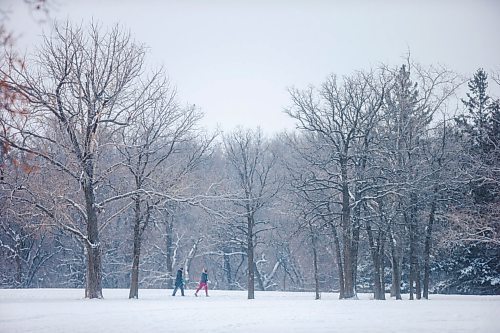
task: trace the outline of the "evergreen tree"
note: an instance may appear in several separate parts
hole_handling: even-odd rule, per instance
[[[498,260],[498,247],[492,244],[479,244],[458,244],[440,253],[437,257],[436,263],[433,269],[433,273],[435,280],[440,281],[435,285],[434,292],[440,293],[461,294],[500,294],[500,263]]]
[[[488,77],[486,72],[480,67],[468,83],[469,91],[467,94],[467,99],[462,99],[462,102],[466,108],[466,114],[459,116],[456,120],[460,128],[463,135],[465,135],[470,146],[474,150],[478,149],[477,153],[489,153],[493,150],[498,147],[500,136],[500,104],[498,100],[494,100],[487,94],[488,84]]]
[[[496,251],[494,258],[498,258],[500,227],[500,180],[498,171],[500,167],[500,100],[488,96],[488,78],[483,69],[478,69],[468,84],[469,92],[466,99],[462,100],[466,108],[466,113],[456,119],[459,133],[463,140],[463,152],[461,160],[464,175],[469,181],[469,188],[463,193],[466,193],[459,212],[459,222],[462,226],[462,236],[465,241],[464,248],[473,259],[475,254],[484,259],[487,251]],[[472,276],[478,271],[476,278],[480,279],[485,270],[468,270],[468,276]],[[464,268],[471,266],[475,259],[467,263],[463,260]],[[495,276],[498,278],[498,268]],[[468,257],[460,254],[459,257]],[[489,249],[484,253],[484,249]]]
[[[464,139],[465,150],[469,152],[470,162],[469,169],[474,172],[468,173],[475,175],[475,179],[471,179],[471,186],[474,202],[478,204],[485,204],[497,201],[497,196],[499,192],[499,182],[495,181],[496,177],[492,172],[500,162],[500,101],[492,99],[488,94],[488,77],[485,71],[480,68],[476,72],[468,84],[469,90],[467,94],[467,99],[461,99],[466,109],[466,113],[456,118],[460,136]]]

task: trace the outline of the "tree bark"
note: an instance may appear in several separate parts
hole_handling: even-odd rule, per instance
[[[313,255],[314,278],[315,282],[315,300],[320,300],[319,283],[318,265],[317,254],[317,244],[316,235],[314,231],[313,227],[311,223],[309,223],[310,230],[311,240]]]
[[[389,232],[391,252],[391,258],[392,278],[391,297],[395,297],[398,301],[402,299],[401,294],[401,274],[399,262],[398,247],[393,230],[390,228]]]
[[[254,273],[254,255],[253,232],[253,227],[254,225],[253,216],[248,216],[247,219],[247,279],[248,299],[255,299],[254,287],[255,288],[254,282],[255,284]]]
[[[145,229],[149,223],[152,206],[146,202],[146,206],[145,211],[142,210],[141,205],[141,199],[138,197],[136,197],[134,210],[135,214],[134,235],[133,259],[131,275],[131,282],[130,289],[129,298],[138,298],[139,278],[140,255],[141,251],[142,241],[142,237]],[[136,187],[140,189],[140,186]]]
[[[184,277],[186,286],[187,286],[190,280],[190,268],[192,261],[195,256],[198,249],[198,247],[200,243],[203,239],[203,237],[201,237],[196,240],[195,241],[188,254],[185,260],[184,265]]]
[[[223,251],[224,269],[227,285],[228,290],[233,290],[234,286],[233,287],[232,274],[232,270],[231,266],[230,257],[228,254],[229,252],[227,248],[224,248]]]
[[[385,259],[385,232],[379,229],[378,252],[380,269],[379,270],[380,284],[381,288],[380,293],[380,297],[381,301],[386,299],[385,294],[385,273],[384,275],[385,268],[384,261],[385,263],[384,257]]]
[[[286,262],[287,261],[283,262],[283,291],[286,291],[286,284],[287,270],[287,266]]]
[[[378,247],[375,243],[374,239],[373,234],[369,220],[366,220],[366,228],[368,236],[370,251],[372,257],[373,263],[374,273],[373,277],[374,283],[374,299],[379,300],[383,299],[383,293],[381,283],[382,279],[380,269],[381,265],[380,263],[381,259]]]
[[[434,193],[431,205],[428,222],[426,229],[425,243],[424,252],[424,269],[423,292],[423,297],[428,300],[429,294],[430,262],[430,258],[432,235],[432,231],[435,218],[436,204],[436,197],[437,187],[434,187]]]
[[[129,294],[129,299],[132,298],[138,298],[138,291],[139,275],[140,253],[140,241],[135,240],[134,238],[133,260],[131,274],[131,284]]]
[[[409,299],[412,300],[414,299],[414,288],[415,274],[414,253],[415,252],[414,245],[414,232],[413,225],[410,221],[409,230],[410,245],[409,252],[410,263],[409,268]]]
[[[341,221],[343,246],[343,264],[344,270],[343,274],[344,280],[344,298],[351,298],[355,297],[354,281],[353,280],[354,276],[353,261],[352,236],[351,214],[349,190],[347,179],[347,161],[343,160],[341,163],[342,187],[342,217]]]
[[[17,254],[15,257],[16,269],[15,280],[15,284],[16,288],[21,288],[22,286],[22,268],[21,253],[22,247],[20,243],[20,240],[16,240],[15,249],[15,253]]]
[[[168,276],[167,281],[167,288],[173,288],[175,279],[173,275],[174,273],[174,260],[173,255],[174,257],[173,234],[173,220],[170,220],[170,216],[167,217],[166,230],[166,263]]]
[[[417,260],[415,263],[415,281],[416,283],[415,288],[416,300],[421,299],[422,295],[421,279],[420,268],[420,264],[418,260],[418,256],[417,255]]]
[[[408,214],[404,213],[405,220],[409,226],[410,250],[409,248],[410,267],[409,282],[409,286],[410,300],[417,299],[421,299],[421,293],[420,274],[418,252],[418,237],[417,214],[417,200],[416,196],[413,192],[410,196],[410,200],[411,207],[410,211],[410,215],[408,218]]]
[[[360,232],[361,210],[359,203],[354,210],[354,217],[352,223],[352,271],[353,277],[352,275],[352,280],[354,292],[354,297],[356,294],[357,269],[358,263],[359,241],[360,236]],[[357,191],[355,201],[358,202],[362,199]]]
[[[265,291],[265,288],[264,283],[262,277],[257,267],[256,263],[254,263],[254,273],[257,279],[257,283],[261,291]]]
[[[91,186],[93,177],[89,177],[88,184],[84,184],[85,199],[86,203],[87,223],[87,236],[88,238],[86,242],[88,266],[87,267],[87,274],[86,297],[91,299],[96,298],[103,298],[102,291],[102,273],[101,250],[101,246],[99,238],[98,222],[95,204],[94,188]]]
[[[135,216],[134,233],[133,256],[133,260],[131,274],[131,281],[129,294],[129,298],[138,298],[139,269],[140,258],[141,244],[141,230],[140,201],[136,198],[135,207]]]
[[[337,260],[337,265],[339,280],[339,299],[344,299],[345,297],[344,276],[344,270],[342,260],[342,254],[341,249],[340,242],[337,231],[335,226],[332,222],[331,224],[332,232],[333,236],[334,246],[336,252]]]

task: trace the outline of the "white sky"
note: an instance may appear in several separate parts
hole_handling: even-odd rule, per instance
[[[287,87],[305,87],[309,84],[318,85],[329,73],[348,74],[358,69],[368,69],[382,62],[395,65],[401,63],[403,57],[409,49],[413,59],[425,65],[441,64],[465,74],[472,74],[479,66],[489,70],[500,68],[500,0],[456,0],[318,1],[297,1],[179,0],[175,1],[105,0],[57,1],[50,14],[53,18],[73,20],[86,23],[93,18],[108,27],[118,22],[131,31],[136,40],[145,43],[150,49],[148,60],[156,66],[163,65],[168,71],[171,81],[177,86],[181,102],[196,104],[205,114],[204,124],[211,130],[218,125],[226,131],[238,125],[252,127],[261,126],[267,133],[293,127],[291,120],[282,112],[290,103]],[[0,0],[0,5],[11,10],[8,27],[21,34],[17,46],[28,49],[39,40],[42,29],[48,30],[48,26],[37,25],[21,0]]]

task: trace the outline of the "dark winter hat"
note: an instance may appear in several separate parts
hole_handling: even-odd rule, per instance
[[[182,266],[180,269],[179,267],[179,270],[183,270]]]

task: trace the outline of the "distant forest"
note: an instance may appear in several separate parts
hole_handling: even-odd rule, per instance
[[[248,299],[255,298],[255,290],[314,291],[318,299],[322,292],[338,292],[341,298],[356,298],[356,293],[372,293],[376,300],[408,294],[410,299],[428,298],[430,293],[500,294],[500,99],[493,92],[500,89],[500,73],[479,69],[465,77],[442,66],[417,64],[409,57],[399,67],[383,66],[361,70],[345,76],[327,75],[321,86],[289,89],[289,104],[282,107],[296,125],[295,130],[267,136],[259,128],[238,128],[226,133],[210,132],[201,128],[202,111],[179,100],[163,69],[153,71],[145,66],[146,49],[118,26],[107,30],[97,25],[77,26],[69,23],[57,26],[38,48],[38,54],[28,60],[3,50],[0,74],[0,288],[33,288],[44,287],[85,288],[86,298],[103,298],[102,288],[130,288],[129,298],[139,298],[139,288],[171,288],[177,269],[183,266],[188,289],[194,287],[203,268],[208,268],[211,289],[248,290]]]

